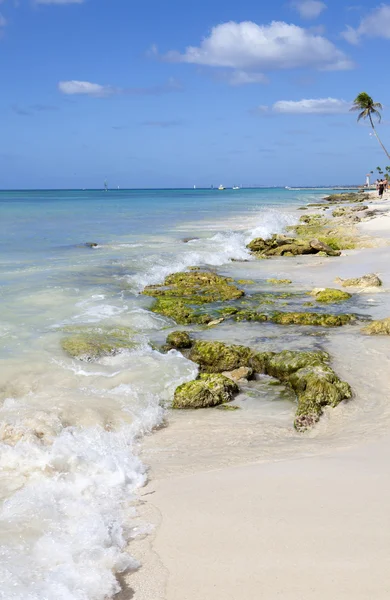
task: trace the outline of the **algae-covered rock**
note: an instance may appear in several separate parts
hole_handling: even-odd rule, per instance
[[[342,252],[338,249],[335,249],[334,240],[332,247],[329,243],[316,239],[312,239],[310,243],[311,248],[317,251],[319,255],[325,256],[323,255],[332,256],[340,256]],[[329,241],[332,243],[332,240]]]
[[[90,361],[95,360],[103,356],[116,355],[120,350],[134,348],[135,344],[132,339],[133,331],[127,327],[99,329],[88,327],[69,327],[64,330],[71,334],[61,340],[62,349],[73,358],[85,361]]]
[[[341,314],[337,315],[306,312],[277,312],[269,320],[277,324],[284,325],[305,325],[312,326],[335,327],[346,325],[356,320],[355,316],[351,314]]]
[[[298,234],[297,238],[275,235],[266,240],[262,238],[257,238],[248,244],[247,248],[258,257],[267,256],[265,257],[280,256],[294,256],[310,254],[316,254],[322,250],[333,256],[337,255],[334,251],[330,244],[326,244],[326,240],[320,240],[324,243],[318,249],[319,241],[314,239],[315,235],[322,232],[322,224],[315,225],[305,225],[295,226],[291,228]]]
[[[361,277],[355,278],[345,279],[337,278],[335,283],[339,283],[344,287],[378,287],[382,286],[382,282],[379,277],[375,274],[368,274]]]
[[[336,407],[343,400],[351,398],[352,394],[351,388],[347,383],[340,380],[328,364],[329,356],[326,352],[304,352],[284,351],[269,358],[267,364],[267,374],[287,383],[294,390],[297,395],[298,406],[294,423],[297,430],[303,431],[313,426],[319,419],[322,414],[324,406]]]
[[[143,294],[157,298],[151,309],[152,311],[174,319],[178,324],[190,324],[194,323],[205,324],[210,323],[215,317],[196,307],[215,302],[221,302],[238,299],[246,294],[235,286],[232,279],[220,276],[214,273],[205,271],[191,271],[182,273],[176,273],[168,276],[162,285],[149,286],[144,289]]]
[[[325,288],[326,289],[313,290],[311,293],[315,298],[317,302],[322,303],[337,303],[346,301],[350,299],[352,295],[348,293],[337,289]]]
[[[325,201],[332,203],[340,203],[345,202],[349,203],[362,202],[370,200],[370,195],[366,193],[356,192],[358,193],[351,192],[345,193],[333,194],[329,196],[324,198]]]
[[[201,370],[215,373],[222,368],[222,361],[218,358],[223,355],[225,364],[247,365],[246,375],[251,372],[269,375],[292,388],[296,392],[298,406],[294,425],[298,431],[303,431],[314,425],[319,419],[325,406],[335,407],[342,401],[350,398],[352,394],[350,386],[345,382],[341,381],[328,364],[330,355],[322,351],[310,352],[284,351],[279,353],[267,352],[257,352],[242,346],[228,346],[220,342],[196,342],[197,348],[191,355],[191,359],[198,363]],[[202,374],[199,380],[179,387],[175,394],[176,408],[196,408],[208,406],[215,406],[215,402],[220,403],[230,400],[221,400],[221,396],[212,396],[216,382],[219,395],[220,387],[220,380],[208,379],[209,375]]]
[[[192,341],[188,333],[184,331],[174,331],[169,334],[166,341],[166,348],[173,349],[189,349],[192,345]]]
[[[272,285],[288,285],[292,284],[292,280],[288,279],[280,279],[270,278],[272,279],[267,279],[267,283],[271,284]]]
[[[362,329],[362,332],[369,335],[390,335],[390,317],[381,320],[377,320],[372,322],[368,325]]]
[[[249,366],[249,361],[251,357],[252,353],[251,349],[244,346],[234,345],[227,345],[221,342],[217,342],[195,341],[188,358],[199,365],[200,371],[211,373],[221,373],[225,371],[232,371],[241,367]]]
[[[220,374],[201,374],[198,379],[181,385],[176,389],[172,406],[175,409],[197,409],[217,406],[229,402],[233,399],[234,395],[238,393],[239,389],[235,382]]]
[[[289,384],[297,394],[298,406],[294,423],[295,428],[299,431],[304,431],[311,427],[318,421],[322,414],[324,406],[336,407],[344,400],[352,398],[352,391],[348,383],[340,380],[335,373],[327,364],[321,364],[312,365],[299,369],[289,377]]]
[[[207,324],[213,320],[213,316],[194,309],[185,301],[179,298],[173,297],[158,297],[151,308],[151,311],[170,318],[183,325],[188,324]]]
[[[149,286],[144,289],[143,294],[155,297],[164,297],[185,299],[192,304],[202,304],[220,301],[224,301],[236,299],[244,296],[244,292],[235,286],[232,279],[220,276],[214,273],[206,271],[191,271],[172,274],[167,277],[162,285]]]

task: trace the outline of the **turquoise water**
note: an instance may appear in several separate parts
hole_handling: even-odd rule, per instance
[[[196,376],[196,366],[175,351],[165,355],[153,349],[156,341],[162,341],[174,323],[149,311],[151,300],[139,293],[145,285],[162,281],[167,274],[195,265],[212,265],[221,268],[232,260],[251,260],[245,246],[255,235],[267,236],[296,221],[288,210],[316,199],[324,192],[265,190],[192,190],[0,192],[0,437],[1,441],[0,496],[1,592],[7,600],[106,600],[119,589],[113,573],[135,566],[125,548],[130,536],[134,508],[130,502],[146,478],[145,469],[137,457],[137,439],[161,422],[177,385]],[[127,326],[134,332],[135,349],[91,363],[72,360],[60,349],[65,327],[87,325],[93,328]],[[97,248],[86,247],[87,241],[99,244]]]

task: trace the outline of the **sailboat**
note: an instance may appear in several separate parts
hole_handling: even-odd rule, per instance
[[[218,188],[218,190],[225,190],[225,187],[221,184]]]
[[[107,192],[108,192],[108,184],[107,180],[105,180],[104,185],[104,191]]]

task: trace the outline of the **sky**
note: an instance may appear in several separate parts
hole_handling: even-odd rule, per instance
[[[386,166],[386,158],[368,124],[358,124],[349,107],[358,93],[364,91],[383,104],[383,118],[377,132],[390,147],[390,108],[388,64],[390,45],[390,4],[369,0],[201,0],[192,3],[178,0],[0,0],[0,61],[2,88],[0,119],[0,189],[43,188],[101,188],[106,178],[110,187],[133,188],[251,185],[275,186],[361,184],[369,171]]]

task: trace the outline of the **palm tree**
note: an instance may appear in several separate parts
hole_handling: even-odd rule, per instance
[[[367,93],[363,92],[358,95],[354,101],[351,111],[360,111],[358,118],[358,122],[362,119],[370,118],[369,120],[375,136],[389,159],[390,159],[390,156],[387,150],[378,135],[373,121],[373,116],[377,118],[379,123],[381,120],[381,115],[380,111],[384,109],[381,103],[375,102],[373,100]]]

